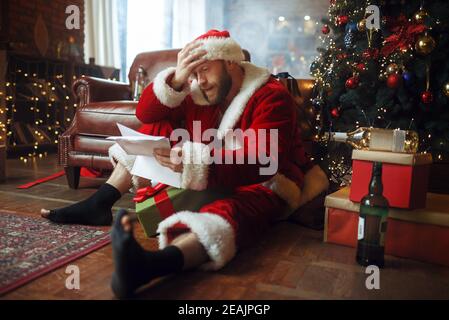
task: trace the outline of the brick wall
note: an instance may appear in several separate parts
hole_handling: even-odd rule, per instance
[[[69,37],[73,36],[75,40],[76,46],[81,55],[79,59],[83,59],[84,49],[83,51],[84,35],[84,0],[8,0],[8,10],[9,10],[7,18],[8,21],[7,36],[11,48],[17,51],[33,55],[40,55],[39,51],[35,43],[35,38],[34,31],[38,17],[41,15],[45,24],[48,34],[49,45],[45,56],[54,58],[58,56],[58,46],[61,48],[59,56],[67,55],[69,44]],[[65,12],[67,5],[77,5],[80,10],[80,30],[73,29],[69,31],[66,27],[65,22],[68,16]]]

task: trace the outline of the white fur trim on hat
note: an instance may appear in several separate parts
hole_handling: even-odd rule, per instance
[[[165,69],[158,73],[153,82],[153,90],[156,96],[161,103],[166,106],[171,108],[178,107],[190,92],[190,89],[188,85],[185,85],[182,91],[179,92],[175,90],[167,83],[167,79],[175,72],[176,68],[174,67],[170,67]]]
[[[204,44],[197,50],[205,50],[208,52],[201,58],[209,60],[224,60],[231,61],[239,63],[245,59],[244,54],[240,46],[236,41],[231,38],[221,37],[209,37],[207,38],[199,39],[195,41],[195,42]]]
[[[185,189],[190,189],[200,191],[206,189],[208,181],[208,171],[211,158],[210,154],[210,150],[208,146],[202,143],[187,141],[182,145],[182,155],[183,171],[181,175],[181,187]]]
[[[235,256],[236,250],[235,235],[232,227],[227,220],[216,214],[210,213],[200,213],[188,211],[181,211],[172,215],[159,223],[157,232],[159,233],[159,247],[162,249],[169,245],[167,237],[167,230],[171,227],[178,223],[184,224],[195,234],[207,253],[211,261],[204,264],[199,268],[206,270],[217,270],[221,268]]]

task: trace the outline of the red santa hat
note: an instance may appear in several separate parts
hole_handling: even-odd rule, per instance
[[[194,42],[199,42],[203,44],[201,48],[207,51],[207,54],[203,58],[210,60],[223,60],[232,61],[238,63],[245,60],[244,54],[239,44],[234,40],[230,36],[229,32],[225,30],[221,31],[217,30],[209,30],[208,32],[196,38]]]

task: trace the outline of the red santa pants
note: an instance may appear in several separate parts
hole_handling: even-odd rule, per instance
[[[253,243],[264,234],[271,222],[281,215],[286,206],[285,201],[267,187],[260,185],[252,185],[237,188],[233,194],[223,199],[212,202],[202,207],[198,212],[182,211],[175,213],[161,222],[158,227],[160,248],[164,248],[179,234],[179,230],[184,227],[194,233],[209,255],[210,261],[202,266],[203,269],[216,270],[222,267],[233,258],[237,250]]]
[[[160,222],[158,229],[159,237],[159,247],[163,248],[170,244],[172,240],[182,232],[190,231],[194,233],[210,257],[210,261],[203,265],[202,269],[216,270],[222,267],[233,258],[238,249],[254,243],[264,232],[269,226],[271,222],[281,215],[286,209],[287,203],[270,189],[260,184],[237,187],[231,195],[223,199],[215,201],[204,206],[197,212],[185,211],[177,212]],[[172,125],[168,122],[163,121],[156,123],[143,125],[139,131],[143,133],[168,137],[172,131]]]

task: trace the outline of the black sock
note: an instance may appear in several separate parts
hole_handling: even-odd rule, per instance
[[[184,259],[182,251],[175,246],[168,246],[162,250],[154,251],[145,251],[136,241],[132,233],[124,230],[121,223],[122,217],[128,213],[122,209],[118,213],[112,229],[111,233],[115,270],[112,276],[111,286],[114,293],[118,298],[126,298],[132,296],[135,291],[141,286],[148,283],[155,278],[181,271],[184,264]]]
[[[121,197],[121,193],[114,186],[104,183],[95,193],[85,200],[63,208],[51,210],[48,219],[55,222],[62,223],[82,224],[91,225],[111,225],[112,221],[112,212],[111,210],[114,203]]]

